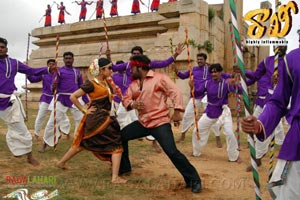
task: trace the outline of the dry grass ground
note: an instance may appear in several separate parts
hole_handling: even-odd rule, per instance
[[[196,168],[202,178],[203,186],[203,191],[199,194],[193,194],[187,189],[181,176],[164,153],[157,154],[152,147],[150,142],[145,140],[141,141],[130,141],[130,154],[133,167],[133,170],[130,176],[126,176],[128,183],[124,185],[114,185],[110,183],[111,170],[109,163],[99,161],[90,153],[85,151],[73,158],[68,164],[73,169],[69,170],[62,170],[54,167],[55,162],[60,159],[70,146],[71,142],[64,137],[60,141],[56,153],[51,148],[42,154],[37,152],[42,141],[34,141],[33,152],[41,163],[39,167],[34,167],[26,163],[26,158],[14,158],[8,149],[5,139],[6,127],[1,120],[0,125],[0,197],[19,188],[27,188],[31,194],[39,190],[46,189],[50,192],[58,188],[59,196],[52,199],[67,200],[130,200],[134,199],[145,200],[180,200],[185,199],[189,200],[196,199],[230,199],[234,200],[251,199],[255,198],[252,178],[252,174],[244,171],[250,160],[249,151],[247,147],[246,138],[242,133],[240,157],[244,160],[241,164],[228,162],[225,141],[225,137],[222,135],[223,148],[216,148],[214,137],[212,133],[207,145],[204,149],[201,157],[191,157],[191,131],[188,133],[185,141],[176,145],[187,157]],[[28,177],[39,176],[56,176],[56,183],[51,185],[43,184],[33,184],[23,185],[6,183],[7,176],[24,176]],[[262,199],[271,199],[267,191],[268,163],[268,158],[263,158],[263,164],[259,169],[262,195]],[[28,126],[32,132],[35,117],[37,110],[31,110]],[[174,127],[174,137],[179,138],[179,130]]]

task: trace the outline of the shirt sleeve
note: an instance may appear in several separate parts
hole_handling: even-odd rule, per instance
[[[199,96],[203,95],[206,91],[206,86],[208,83],[208,81],[204,81],[206,82],[202,82],[201,84],[194,84],[194,96]]]
[[[261,61],[257,67],[256,71],[251,75],[255,81],[258,81],[261,77],[265,75],[266,71],[266,68],[264,60],[262,61]]]
[[[236,86],[235,85],[231,85],[227,83],[226,83],[228,90],[228,92],[235,92],[236,90]],[[238,88],[238,94],[242,94],[242,90],[243,92],[241,85],[238,85],[237,90]]]
[[[112,66],[112,71],[114,72],[121,71],[125,71],[127,66],[129,63],[128,62],[124,62],[126,63],[114,64]]]
[[[174,109],[179,110],[183,112],[184,110],[183,103],[183,99],[181,93],[179,89],[176,85],[168,76],[164,75],[161,80],[161,86],[163,90],[166,94],[171,100],[174,106]]]
[[[245,75],[247,79],[246,81],[246,85],[248,86],[253,85],[256,81],[255,77],[254,72],[247,70],[246,69]]]
[[[189,78],[190,74],[189,70],[188,70],[184,72],[178,72],[176,75],[181,79],[185,79]]]
[[[27,76],[27,79],[32,83],[36,83],[42,81],[43,77],[42,75],[38,76],[37,76],[31,75],[33,76]]]
[[[276,127],[281,119],[287,112],[287,107],[289,103],[290,97],[292,93],[292,88],[293,84],[288,74],[288,72],[284,62],[279,62],[278,66],[279,74],[279,81],[271,98],[266,104],[263,111],[259,117],[258,120],[262,123],[263,127],[263,130],[264,134],[259,134],[258,133],[257,138],[262,141],[263,140],[267,137],[272,134],[273,131]]]
[[[152,61],[150,64],[150,68],[154,69],[157,68],[163,68],[168,66],[174,62],[174,58],[172,56],[167,59],[162,61]]]
[[[221,77],[224,79],[227,79],[232,77],[232,75],[228,73],[221,73]]]
[[[86,93],[90,93],[94,91],[94,86],[92,82],[88,80],[87,80],[79,87]]]
[[[37,76],[45,74],[49,74],[48,69],[48,67],[34,68],[32,68],[28,66],[17,60],[16,60],[18,67],[18,72],[25,74],[29,76],[33,75],[37,75]]]

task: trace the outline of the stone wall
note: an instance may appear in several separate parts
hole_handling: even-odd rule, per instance
[[[186,37],[185,29],[188,28],[188,36],[199,44],[203,44],[207,39],[213,44],[214,51],[208,55],[208,63],[220,63],[224,66],[225,70],[230,72],[230,68],[232,61],[232,53],[231,46],[226,45],[228,41],[228,32],[226,23],[216,15],[209,23],[208,16],[208,4],[202,0],[181,0],[176,2],[161,4],[158,12],[137,14],[138,15],[115,17],[106,19],[108,32],[109,46],[112,54],[111,56],[113,61],[121,60],[125,61],[129,60],[131,48],[135,46],[142,46],[145,55],[149,56],[151,60],[160,60],[165,59],[171,56],[169,39],[172,38],[174,45],[180,42],[184,42]],[[62,58],[62,54],[66,51],[72,51],[75,56],[74,66],[78,67],[85,71],[93,59],[98,57],[101,44],[103,45],[102,51],[103,55],[106,49],[106,43],[103,20],[93,20],[49,27],[43,27],[32,30],[32,36],[38,39],[32,43],[40,47],[32,52],[30,56],[29,65],[34,67],[45,66],[47,59],[55,57],[56,47],[56,36],[58,33],[60,37],[59,44],[59,50],[58,66],[63,65]],[[183,93],[184,97],[184,103],[187,103],[189,96],[188,80],[182,80],[176,79],[175,81]],[[177,58],[176,65],[181,70],[187,70],[187,54],[186,50]],[[207,52],[203,49],[191,48],[192,65],[196,65],[196,54],[200,52]],[[217,5],[218,13],[224,13],[224,16],[228,16],[225,4],[220,12],[221,5]],[[39,100],[38,95],[34,94],[36,90],[30,93],[34,95],[28,98],[36,102]],[[171,69],[162,69],[160,71],[174,77]],[[240,4],[238,0],[237,4]]]

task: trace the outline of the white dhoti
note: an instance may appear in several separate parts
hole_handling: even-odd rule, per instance
[[[129,111],[127,111],[125,107],[124,107],[122,103],[121,102],[118,106],[117,113],[117,120],[120,126],[121,130],[128,125],[133,122],[138,120],[138,117],[135,110],[134,109]]]
[[[35,121],[35,135],[39,136],[43,125],[46,120],[47,115],[49,111],[49,104],[45,102],[40,102],[39,106],[39,110]],[[70,132],[70,123],[69,119],[66,114],[62,119],[62,121],[58,122],[59,126],[59,128],[63,133],[67,133],[66,134]]]
[[[185,133],[194,123],[195,119],[194,112],[194,107],[192,98],[191,97],[185,109],[182,120],[182,128],[181,133]],[[202,106],[203,110],[205,110],[208,103],[207,100],[207,96],[205,96],[201,99],[195,99],[195,102],[197,113],[201,106]],[[216,136],[220,136],[220,132],[219,130],[221,126],[220,122],[219,124],[215,124],[212,126],[212,130],[215,135]]]
[[[185,111],[183,115],[182,122],[182,128],[181,133],[185,133],[195,121],[194,110],[193,100],[191,97],[185,109]],[[201,99],[195,99],[195,104],[197,112],[202,104]]]
[[[63,105],[58,101],[57,100],[56,109],[56,121],[57,125],[56,126],[56,140],[57,142],[61,134],[60,133],[59,128],[63,127],[67,127],[67,125],[63,123],[66,119],[65,119],[67,110],[68,111],[69,109],[75,122],[75,129],[74,133],[76,133],[77,129],[78,126],[83,116],[82,112],[75,108],[74,107],[70,108]],[[52,110],[50,117],[47,123],[46,127],[44,131],[44,138],[43,138],[45,143],[50,146],[54,146],[54,111]],[[68,134],[70,132],[63,132]]]
[[[24,117],[22,114],[22,107],[20,99],[16,96],[14,95],[10,95],[0,94],[0,98],[4,98],[11,97],[12,106],[9,107],[2,111],[0,111],[0,116],[2,120],[4,120],[7,125],[8,130],[7,131],[6,138],[7,144],[10,150],[14,156],[19,156],[24,155],[31,152],[32,150],[32,137],[26,126],[24,121]]]
[[[300,199],[300,161],[290,161],[288,162],[285,160],[278,159],[277,163],[275,167],[274,171],[269,183],[269,190],[272,198],[278,200],[293,200]]]
[[[117,106],[117,113],[116,111],[117,116],[117,120],[120,126],[121,131],[124,127],[125,127],[133,122],[138,120],[138,116],[137,115],[136,110],[133,110],[127,111],[125,107],[124,107],[122,103],[119,104],[115,103]],[[150,141],[154,141],[155,139],[152,135],[148,135],[147,137],[146,135],[146,139]],[[111,115],[113,115],[112,109],[111,111]]]
[[[119,103],[118,103],[113,100],[111,103],[110,117],[111,116],[116,116],[117,115],[117,111],[119,106]]]
[[[200,136],[200,140],[197,139],[196,133],[196,129],[194,129],[192,137],[193,153],[194,156],[199,156],[201,155],[201,151],[206,144],[209,137],[210,129],[214,123],[215,123],[220,119],[222,123],[223,121],[224,127],[224,134],[226,137],[227,149],[229,160],[230,161],[235,161],[238,159],[239,155],[238,146],[236,138],[233,132],[232,119],[230,109],[228,106],[224,106],[223,109],[222,115],[218,118],[212,119],[210,118],[204,113],[200,119],[199,118],[198,124]]]
[[[271,141],[272,137],[272,136],[269,137],[265,140],[263,142],[258,140],[256,137],[257,136],[254,136],[255,142],[256,158],[259,159],[263,157],[268,151],[269,145]],[[272,135],[275,134],[275,143],[278,145],[282,145],[285,136],[282,122],[281,120],[273,132]],[[254,116],[258,118],[261,113],[262,113],[263,109],[259,106],[255,106],[254,112],[253,115]]]

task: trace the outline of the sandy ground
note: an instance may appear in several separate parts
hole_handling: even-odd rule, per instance
[[[192,151],[191,140],[191,131],[189,131],[184,142],[177,143],[178,149],[187,156],[190,161],[195,167],[199,173],[202,180],[203,190],[200,194],[194,194],[190,192],[190,189],[186,189],[182,177],[164,153],[157,153],[151,148],[152,152],[147,153],[146,156],[136,159],[132,159],[132,165],[139,167],[134,167],[130,176],[126,177],[129,182],[129,186],[137,188],[147,187],[158,193],[155,196],[159,196],[163,199],[235,199],[239,200],[244,199],[254,199],[255,195],[253,185],[252,172],[246,172],[246,168],[250,162],[250,154],[248,146],[245,140],[244,133],[242,139],[240,150],[240,157],[243,163],[229,162],[226,147],[225,138],[222,134],[222,139],[223,147],[217,149],[213,134],[205,147],[200,157],[195,157],[191,156]],[[259,169],[262,199],[266,200],[271,199],[267,190],[268,166],[268,154],[263,160],[262,165]],[[146,184],[140,185],[131,181],[137,178],[151,178],[152,182],[151,181]],[[179,137],[180,133],[178,128],[173,128],[175,140]],[[5,174],[13,173],[15,169],[8,167],[5,170]],[[145,140],[139,142],[150,146],[151,142]],[[133,198],[123,196],[121,199],[128,200]],[[149,198],[145,197],[140,199],[160,199],[159,197],[155,198]],[[7,162],[6,158],[1,158],[1,162]],[[1,129],[1,133],[5,133],[5,129]],[[276,149],[276,155],[279,152]]]

